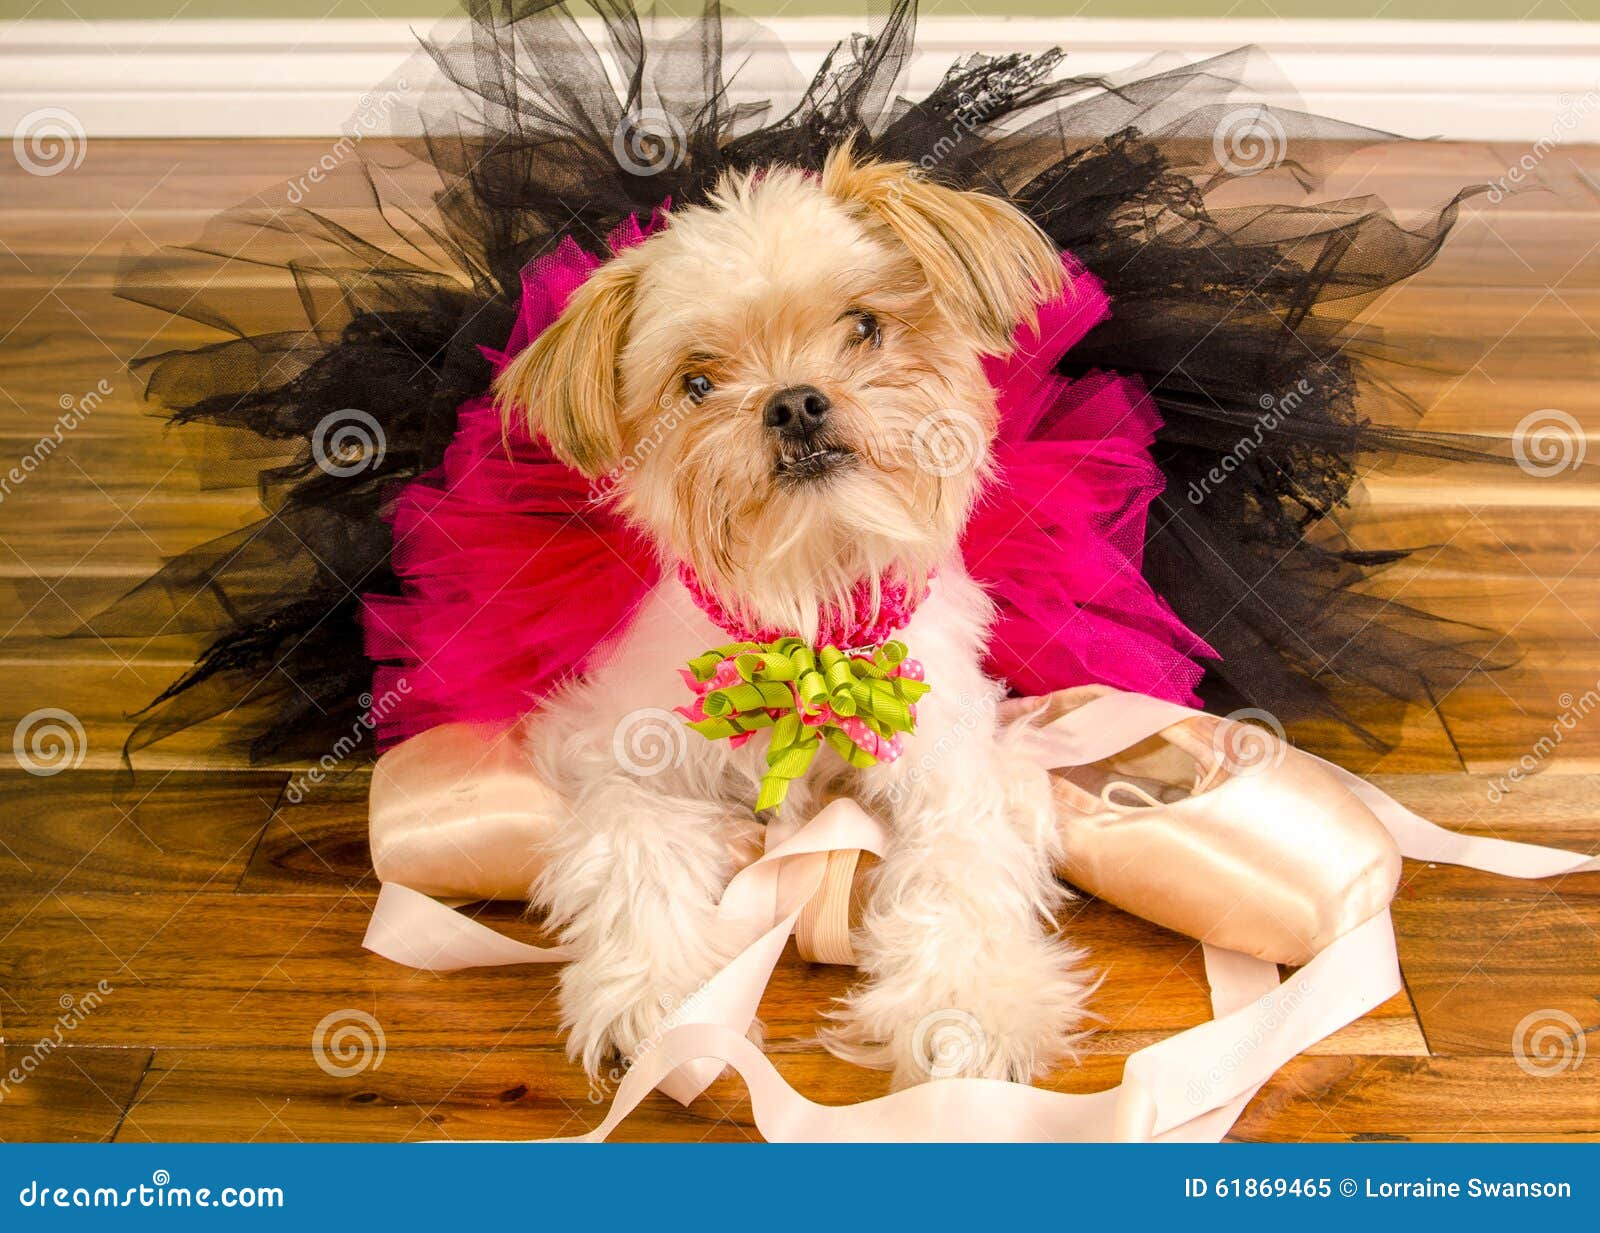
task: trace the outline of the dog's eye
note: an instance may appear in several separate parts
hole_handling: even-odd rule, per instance
[[[691,402],[698,405],[714,388],[712,381],[703,374],[692,374],[684,377],[684,387],[688,397]]]
[[[882,332],[878,320],[871,313],[857,312],[852,315],[850,342],[854,344],[866,344],[875,348],[882,344]]]

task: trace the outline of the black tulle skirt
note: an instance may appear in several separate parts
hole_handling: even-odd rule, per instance
[[[915,8],[903,0],[873,15],[869,33],[842,42],[793,102],[755,102],[739,73],[753,29],[710,8],[701,19],[649,32],[628,0],[600,0],[581,24],[562,2],[473,3],[465,31],[425,45],[428,74],[416,65],[363,100],[421,138],[400,144],[352,141],[323,173],[217,218],[197,242],[130,262],[118,294],[217,328],[219,342],[139,361],[149,394],[178,425],[211,425],[210,479],[258,484],[266,515],[256,525],[185,553],[94,619],[100,637],[199,632],[208,649],[138,716],[129,755],[181,729],[213,721],[252,761],[315,759],[363,717],[371,677],[359,621],[362,594],[399,595],[385,513],[401,485],[439,465],[462,403],[485,392],[491,371],[479,347],[502,348],[511,330],[523,268],[570,234],[592,250],[627,216],[704,198],[723,172],[782,162],[815,169],[847,137],[867,154],[919,164],[934,179],[1008,196],[1105,283],[1115,310],[1061,364],[1068,377],[1102,369],[1142,378],[1164,422],[1154,450],[1168,484],[1150,510],[1143,569],[1184,622],[1218,651],[1200,692],[1215,707],[1255,706],[1285,720],[1333,715],[1381,742],[1380,702],[1435,701],[1480,665],[1495,636],[1372,595],[1366,581],[1401,553],[1361,551],[1339,518],[1363,469],[1379,458],[1480,459],[1480,441],[1407,429],[1417,411],[1392,389],[1397,357],[1356,317],[1375,297],[1433,261],[1471,188],[1403,227],[1376,198],[1316,202],[1320,171],[1336,152],[1392,137],[1251,101],[1246,50],[1183,67],[1107,80],[1072,77],[1070,54],[967,56],[925,98],[904,98],[898,82],[914,48]],[[373,418],[384,448],[359,467],[328,467],[319,425],[353,407]]]

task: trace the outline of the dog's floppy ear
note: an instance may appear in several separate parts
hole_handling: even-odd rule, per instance
[[[521,420],[534,434],[542,435],[562,461],[593,478],[621,455],[619,361],[630,319],[636,276],[631,264],[612,260],[595,271],[572,295],[561,315],[503,370],[494,382],[494,401],[506,424]]]
[[[1003,199],[982,192],[951,189],[927,180],[912,164],[858,160],[849,142],[831,153],[823,169],[823,188],[835,197],[857,205],[891,230],[920,266],[943,306],[987,354],[1009,354],[1017,325],[1034,323],[1036,306],[1061,294],[1064,280],[1059,255],[1048,237],[1027,217]]]

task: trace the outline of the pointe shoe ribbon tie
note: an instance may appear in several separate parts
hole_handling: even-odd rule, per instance
[[[789,936],[809,959],[849,963],[851,910],[864,891],[860,854],[882,854],[884,827],[850,800],[835,800],[803,824],[786,818],[769,827],[767,850],[730,879],[718,919],[749,942],[728,965],[674,1011],[672,1027],[628,1069],[604,1121],[582,1139],[601,1140],[655,1087],[688,1104],[727,1066],[747,1082],[757,1127],[770,1141],[1218,1141],[1262,1084],[1290,1058],[1385,1001],[1402,987],[1388,907],[1404,856],[1529,879],[1600,870],[1600,859],[1554,848],[1458,834],[1434,826],[1352,773],[1292,747],[1268,731],[1148,697],[1095,686],[1006,703],[1002,715],[1033,760],[1052,775],[1066,879],[1126,910],[1201,940],[1215,1018],[1131,1054],[1118,1087],[1087,1095],[1057,1093],[997,1080],[946,1078],[850,1106],[817,1106],[790,1087],[746,1033]],[[523,898],[535,876],[552,800],[507,736],[449,724],[414,738],[380,758],[373,780],[370,824],[374,867],[383,883],[364,945],[390,960],[430,970],[566,960],[566,952],[509,939],[435,899]],[[1281,983],[1276,964],[1305,965]]]

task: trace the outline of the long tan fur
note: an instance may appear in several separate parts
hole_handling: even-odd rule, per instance
[[[829,155],[822,176],[824,190],[861,207],[893,232],[915,259],[948,312],[988,354],[1009,354],[1016,326],[1033,323],[1037,305],[1062,293],[1062,268],[1055,247],[1038,226],[1008,202],[986,193],[951,189],[931,181],[910,163],[859,160],[848,142]]]
[[[593,478],[616,460],[622,449],[619,422],[619,365],[631,315],[635,276],[632,263],[615,259],[597,270],[574,294],[559,318],[511,362],[494,383],[494,401],[507,425],[520,419],[536,434],[543,436],[562,461]]]

